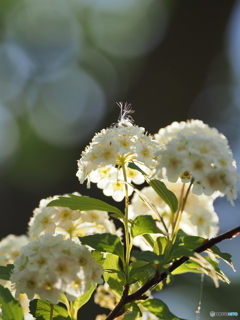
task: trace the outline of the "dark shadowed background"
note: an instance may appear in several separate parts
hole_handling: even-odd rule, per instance
[[[133,117],[137,125],[145,127],[152,134],[175,121],[197,118],[202,120],[226,135],[238,164],[240,163],[240,1],[224,0],[123,0],[119,1],[103,0],[62,0],[54,1],[2,0],[0,4],[0,189],[2,207],[0,229],[1,239],[11,233],[19,235],[27,232],[27,225],[33,210],[42,198],[77,191],[82,194],[100,198],[111,203],[112,199],[104,197],[94,186],[88,191],[85,185],[80,185],[76,176],[77,162],[83,149],[89,142],[95,133],[117,121],[119,110],[115,101],[129,101],[135,111]],[[217,290],[210,280],[204,279],[202,310],[202,319],[210,319],[209,311],[238,311],[240,318],[240,303],[239,298],[240,276],[239,238],[219,245],[222,250],[231,251],[237,272],[233,273],[229,267],[223,269],[232,281],[231,285],[222,284]],[[200,277],[178,276],[173,284],[157,295],[168,303],[170,310],[180,317],[195,319],[200,287]],[[215,206],[220,218],[220,233],[240,224],[239,199],[234,208],[224,199],[219,199]],[[95,315],[85,308],[81,312],[82,318],[87,315],[92,319]]]

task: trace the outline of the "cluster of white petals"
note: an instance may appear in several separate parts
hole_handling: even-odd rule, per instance
[[[3,238],[0,242],[0,264],[1,266],[5,266],[9,264],[13,264],[16,259],[20,254],[21,248],[26,245],[29,241],[29,239],[26,235],[22,235],[18,236],[17,235],[9,234],[7,237]],[[21,295],[19,296],[18,301],[20,304],[22,308],[24,315],[24,319],[26,320],[30,320],[34,319],[32,315],[29,312],[29,300],[26,295]],[[12,289],[12,284],[10,281],[0,280],[0,284],[9,289],[13,296],[14,296],[15,292]]]
[[[173,123],[165,128],[159,130],[158,134],[155,135],[155,139],[159,144],[159,149],[156,154],[158,162],[157,174],[161,177],[166,177],[169,181],[174,182],[180,177],[185,181],[189,181],[194,178],[193,193],[198,195],[202,194],[209,195],[213,194],[215,191],[219,191],[223,194],[227,195],[228,200],[233,204],[233,200],[237,199],[237,187],[238,177],[236,165],[226,137],[218,132],[215,128],[211,128],[199,120],[192,120],[187,122]]]
[[[213,203],[217,195],[208,196],[204,195],[197,196],[191,192],[190,192],[188,196],[184,210],[181,217],[179,228],[190,235],[206,237],[210,238],[216,236],[218,229],[218,224],[219,220],[214,208]],[[156,221],[159,228],[164,231],[164,227],[161,221],[160,217],[162,218],[170,233],[172,230],[172,222],[173,214],[168,206],[151,187],[144,187],[141,192],[150,202],[154,204],[158,214],[150,209],[137,193],[134,195],[129,208],[129,218],[133,220],[140,215],[151,215]],[[167,188],[173,192],[174,192],[179,200],[182,190],[183,184],[180,180],[175,183],[172,183],[164,179],[161,181],[164,182]],[[151,248],[144,242],[143,237],[139,236],[134,239],[134,244],[144,250],[148,250]],[[188,182],[184,189],[186,190],[189,184]],[[157,235],[151,235],[154,237]]]
[[[32,212],[34,213],[29,222],[29,227],[28,232],[30,239],[37,239],[43,234],[62,234],[66,238],[77,239],[77,237],[84,236],[96,233],[109,233],[114,234],[121,235],[121,231],[117,230],[112,220],[109,220],[109,216],[107,212],[103,211],[94,210],[90,211],[85,211],[73,210],[69,208],[65,207],[47,207],[47,204],[53,200],[58,198],[60,196],[54,196],[46,199],[41,200],[38,208],[37,208]],[[75,192],[74,195],[80,196],[80,194]],[[62,195],[67,197],[69,195]]]
[[[28,237],[26,235],[22,235],[18,236],[11,234],[10,233],[7,237],[3,238],[0,242],[0,264],[1,266],[5,266],[8,264],[13,264],[16,258],[19,256],[20,252],[22,246],[26,245],[29,241]]]
[[[16,293],[16,297],[21,293],[26,293],[29,299],[33,298],[35,294],[39,295],[42,300],[48,300],[53,304],[58,303],[61,293],[65,293],[70,301],[74,300],[85,293],[90,287],[92,282],[97,283],[102,283],[102,279],[103,269],[93,258],[86,246],[76,243],[69,239],[65,240],[62,235],[43,235],[37,240],[33,240],[21,249],[21,253],[15,261],[13,271],[10,280],[15,285]]]
[[[123,198],[123,192],[124,186],[122,173],[118,170],[122,164],[119,160],[120,159],[126,164],[134,160],[143,165],[148,169],[154,169],[157,165],[155,154],[158,149],[158,145],[151,136],[146,133],[144,128],[132,124],[131,121],[122,119],[114,126],[103,130],[95,135],[90,144],[86,148],[78,161],[78,167],[77,176],[81,184],[87,179],[88,181],[88,185],[90,185],[90,181],[98,184],[99,187],[104,190],[104,194],[112,197],[117,201],[121,201]],[[132,173],[136,170],[133,170],[128,176],[128,182],[143,183],[144,180],[139,178],[133,179],[138,173]]]
[[[98,188],[103,189],[103,193],[107,196],[111,196],[115,201],[119,202],[123,200],[125,195],[125,186],[123,173],[122,168],[118,169],[109,165],[104,167],[99,168],[91,172],[89,177],[91,182],[96,183]],[[134,189],[130,186],[132,182],[136,184],[141,184],[145,181],[143,175],[139,171],[129,168],[126,169],[126,174],[128,185],[128,193],[129,197],[132,193]]]

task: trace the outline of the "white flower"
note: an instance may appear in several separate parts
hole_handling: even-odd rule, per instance
[[[118,169],[114,167],[105,166],[91,172],[89,177],[91,182],[97,183],[98,188],[103,189],[103,193],[107,196],[112,196],[113,199],[118,202],[123,200],[125,195],[125,185],[123,173],[122,168]],[[140,172],[130,168],[126,168],[126,173],[128,185],[128,193],[129,197],[132,193],[133,189],[130,184],[133,183],[137,184],[141,184],[145,181],[144,177]]]
[[[21,250],[22,247],[26,245],[29,241],[28,237],[25,235],[18,236],[11,234],[1,240],[0,243],[0,264],[1,266],[5,266],[8,264],[13,264],[16,259],[20,254]],[[19,298],[19,302],[21,306],[24,313],[25,319],[27,316],[28,311],[29,313],[29,301],[26,296],[27,295],[21,295]],[[14,293],[11,282],[9,281],[2,280],[1,279],[0,284],[7,288],[11,291],[12,295],[14,295]],[[19,261],[18,269],[23,270],[25,267],[26,261],[27,260],[23,259]],[[34,318],[28,316],[29,320]]]
[[[8,264],[12,264],[19,255],[20,253],[21,247],[25,246],[28,242],[29,240],[27,236],[25,235],[18,236],[11,234],[1,240],[0,243],[0,266],[4,266]]]
[[[111,196],[117,201],[121,201],[125,195],[121,182],[119,177],[122,173],[115,173],[132,161],[135,160],[146,168],[146,172],[149,169],[153,170],[157,165],[155,153],[157,151],[158,145],[151,136],[146,133],[144,128],[141,128],[132,124],[132,118],[127,115],[132,112],[128,105],[123,106],[121,103],[122,114],[117,124],[108,129],[104,129],[99,133],[94,136],[89,146],[86,147],[78,162],[78,169],[77,173],[80,183],[87,179],[92,182],[97,183],[97,186],[102,189],[105,195]],[[141,183],[145,180],[143,178],[134,180],[135,183]],[[110,182],[114,174],[118,178],[111,182]],[[139,172],[135,175],[141,175]]]
[[[159,144],[160,150],[156,152],[158,162],[157,173],[160,177],[166,177],[170,182],[175,182],[180,176],[184,182],[193,180],[194,185],[193,192],[197,194],[201,194],[212,195],[216,190],[226,195],[233,205],[233,200],[237,199],[237,187],[238,177],[236,165],[227,141],[226,137],[218,132],[215,128],[211,128],[198,119],[186,122],[175,123],[161,130],[154,137]]]
[[[46,299],[54,304],[58,303],[61,293],[66,293],[68,299],[73,300],[85,293],[90,287],[92,281],[98,283],[102,283],[102,278],[103,270],[92,257],[91,252],[84,246],[69,240],[64,240],[61,235],[54,236],[52,235],[42,235],[39,239],[34,241],[34,245],[30,243],[23,249],[21,254],[16,260],[10,280],[15,284],[16,292],[16,297],[21,293],[26,293],[29,299],[33,298],[35,294],[39,295],[41,299]],[[39,248],[34,254],[31,247],[38,247]],[[19,266],[24,266],[23,268]]]
[[[29,226],[29,236],[31,240],[39,238],[42,234],[48,234],[49,236],[53,234],[60,234],[64,236],[65,239],[70,238],[78,242],[78,236],[84,236],[95,233],[106,233],[108,232],[114,234],[121,235],[121,232],[115,228],[113,221],[109,220],[109,216],[107,212],[95,210],[87,211],[71,210],[70,208],[60,207],[45,207],[51,200],[59,198],[57,196],[40,200],[39,208],[34,209],[34,216],[30,219]],[[28,252],[31,247],[31,253],[36,253],[34,252],[40,248],[35,247],[35,242],[32,242],[31,246],[28,247]],[[57,241],[57,238],[45,237],[44,240]],[[79,195],[81,194],[75,193],[73,194],[81,196]]]

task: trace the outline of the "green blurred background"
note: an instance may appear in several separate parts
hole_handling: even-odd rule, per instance
[[[115,101],[129,101],[136,112],[133,116],[136,123],[154,135],[160,128],[174,122],[197,117],[226,135],[238,164],[240,163],[240,1],[226,0],[52,0],[1,0],[0,6],[0,191],[2,208],[0,228],[0,238],[4,237],[11,233],[19,235],[25,233],[32,212],[42,198],[77,191],[112,203],[112,199],[107,199],[94,187],[87,191],[86,185],[80,185],[76,176],[77,164],[81,152],[96,132],[117,121],[119,110]],[[217,290],[210,280],[204,279],[201,319],[210,319],[209,311],[236,311],[240,314],[240,259],[239,254],[240,240],[236,238],[220,245],[221,249],[232,253],[237,272],[233,273],[229,267],[222,266],[232,282],[231,286],[222,284]],[[175,282],[157,296],[168,303],[170,310],[180,317],[195,319],[200,287],[200,276],[177,276]],[[237,199],[234,209],[224,198],[215,202],[220,219],[220,233],[240,224],[239,203]],[[80,313],[82,320],[86,315],[93,319],[95,311],[84,308]]]

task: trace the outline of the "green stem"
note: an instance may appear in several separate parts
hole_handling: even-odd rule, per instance
[[[53,318],[53,310],[54,312],[53,308],[54,308],[53,304],[50,303],[50,320],[54,319]]]
[[[76,308],[74,308],[73,302],[69,301],[69,305],[70,313],[71,320],[77,320],[78,309]]]
[[[174,238],[177,232],[178,227],[180,219],[182,206],[183,202],[183,196],[184,192],[185,184],[183,184],[182,187],[181,193],[179,199],[179,203],[177,212],[174,217],[172,227],[172,239]]]
[[[124,219],[125,237],[126,248],[125,259],[125,269],[127,281],[128,282],[129,269],[129,265],[130,255],[132,244],[130,238],[129,228],[128,223],[128,215],[129,197],[127,181],[127,176],[126,171],[125,164],[123,164],[122,167],[125,184],[125,215]]]
[[[185,208],[186,202],[190,192],[192,186],[194,181],[194,179],[192,179],[190,183],[186,192],[185,196],[183,198],[185,184],[183,185],[182,190],[180,197],[179,206],[177,213],[176,218],[173,224],[172,238],[173,236],[173,239],[178,230],[182,215],[183,212]]]

